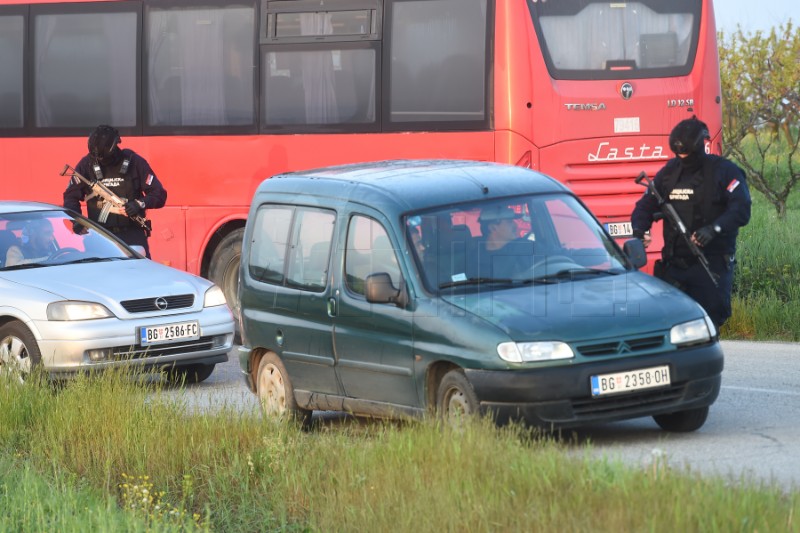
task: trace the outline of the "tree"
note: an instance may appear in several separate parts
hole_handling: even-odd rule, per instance
[[[774,206],[780,218],[785,215],[787,198],[800,178],[800,30],[789,22],[771,30],[767,35],[758,30],[753,34],[743,34],[740,27],[732,34],[727,36],[722,32],[718,34],[723,105],[723,155],[736,159],[745,171],[751,186],[761,192]]]

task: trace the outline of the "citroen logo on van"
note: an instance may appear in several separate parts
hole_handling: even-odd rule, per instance
[[[160,310],[166,310],[168,306],[168,303],[166,299],[162,297],[159,297],[155,299],[155,306]]]
[[[631,98],[633,94],[633,88],[632,83],[626,82],[621,85],[620,89],[620,93],[623,99],[627,100]]]

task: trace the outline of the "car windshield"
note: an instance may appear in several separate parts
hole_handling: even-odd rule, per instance
[[[32,211],[0,214],[0,269],[5,271],[48,267],[67,264],[119,260],[137,258],[138,256],[98,226],[83,217],[78,218],[66,211],[54,210],[50,211]]]
[[[529,283],[560,283],[565,281],[616,275],[630,268],[628,262],[590,213],[574,197],[564,194],[514,197],[453,206],[408,214],[404,219],[409,246],[412,250],[425,285],[433,291],[459,286],[515,285]]]

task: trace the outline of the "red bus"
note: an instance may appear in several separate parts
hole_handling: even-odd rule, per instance
[[[632,2],[581,0],[208,0],[28,1],[0,0],[0,161],[4,174],[0,198],[60,202],[68,180],[58,174],[66,162],[74,165],[86,151],[86,137],[97,124],[110,124],[120,129],[123,145],[146,157],[169,192],[167,207],[147,213],[153,221],[151,248],[153,259],[214,280],[223,287],[234,309],[241,238],[251,196],[261,180],[276,173],[350,162],[396,158],[458,158],[496,161],[531,167],[558,178],[580,195],[613,236],[626,237],[633,204],[643,191],[633,180],[642,169],[652,175],[670,156],[667,137],[674,124],[695,114],[711,127],[710,151],[720,153],[721,103],[715,24],[711,0],[640,0]]]

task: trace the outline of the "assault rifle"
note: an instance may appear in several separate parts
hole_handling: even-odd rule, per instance
[[[718,287],[717,277],[711,270],[708,261],[703,252],[692,239],[680,217],[674,207],[662,197],[655,187],[653,181],[647,177],[646,171],[639,174],[635,180],[637,184],[645,186],[652,195],[656,198],[661,210],[662,215],[667,219],[673,227],[683,238],[692,253],[698,260],[708,275],[715,287]],[[646,181],[646,185],[642,185],[642,181]]]
[[[113,211],[122,214],[126,213],[124,207],[127,202],[127,199],[119,197],[112,191],[98,180],[90,180],[79,173],[72,167],[67,164],[60,173],[60,175],[78,179],[91,188],[91,193],[87,200],[95,196],[101,197],[104,201],[97,220],[101,223],[106,223],[109,214]],[[151,221],[139,215],[135,215],[130,218],[143,228],[148,238],[150,236],[152,229]]]

